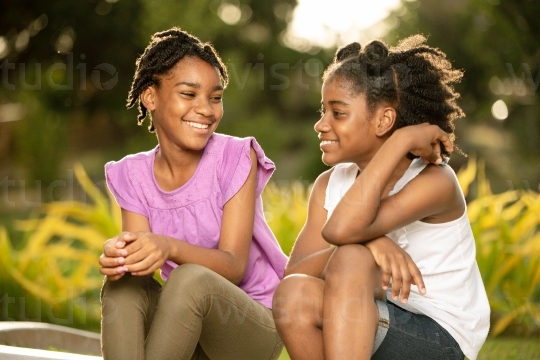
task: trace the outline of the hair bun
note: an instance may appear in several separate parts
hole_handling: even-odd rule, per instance
[[[336,53],[334,61],[338,62],[350,57],[354,56],[358,56],[361,50],[361,46],[358,42],[354,42],[349,44],[338,49]]]
[[[388,56],[389,51],[387,46],[383,42],[375,40],[368,44],[364,50],[366,63],[372,66],[380,66],[385,60]]]

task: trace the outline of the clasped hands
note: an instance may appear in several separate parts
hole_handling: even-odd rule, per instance
[[[109,280],[114,281],[120,279],[124,274],[129,272],[133,275],[141,276],[151,274],[156,270],[162,266],[169,257],[168,239],[150,232],[137,231],[135,232],[123,232],[105,242],[103,248],[103,253],[100,257],[99,261],[101,274],[105,275]]]

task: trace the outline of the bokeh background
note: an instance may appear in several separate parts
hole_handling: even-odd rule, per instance
[[[263,1],[247,0],[55,0],[44,2],[25,0],[2,0],[0,7],[0,197],[0,320],[25,320],[50,322],[99,331],[97,258],[101,242],[118,230],[118,210],[108,199],[104,185],[103,163],[156,146],[155,136],[136,124],[136,109],[126,110],[125,104],[136,61],[154,32],[178,26],[206,41],[212,42],[229,68],[231,80],[224,97],[225,114],[218,131],[237,136],[255,136],[277,167],[272,183],[265,195],[267,217],[286,252],[305,219],[306,195],[312,182],[324,167],[313,126],[318,119],[322,70],[330,63],[337,47],[352,41],[367,42],[380,37],[392,46],[408,35],[420,33],[428,35],[428,44],[444,51],[456,67],[465,70],[465,78],[457,87],[466,116],[457,123],[457,144],[470,157],[454,154],[449,164],[458,172],[469,202],[469,213],[477,238],[478,260],[494,312],[490,346],[494,354],[505,348],[507,358],[536,358],[540,350],[534,339],[540,332],[540,262],[540,201],[538,195],[540,180],[540,108],[539,103],[540,67],[540,2],[533,0],[418,0],[414,1],[294,0]]]

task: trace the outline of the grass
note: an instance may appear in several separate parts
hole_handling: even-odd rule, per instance
[[[488,339],[480,352],[477,360],[533,360],[540,359],[540,342],[536,339],[525,339],[503,338],[498,338],[494,339]],[[284,349],[278,360],[290,360],[290,358],[285,349]]]
[[[479,354],[478,360],[502,359],[507,360],[527,360],[540,359],[540,342],[536,339],[517,339],[497,338],[495,339],[488,339]]]

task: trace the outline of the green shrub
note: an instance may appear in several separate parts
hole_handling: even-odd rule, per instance
[[[98,327],[100,317],[99,292],[103,279],[99,272],[98,258],[105,240],[117,234],[120,228],[121,214],[114,201],[103,196],[87,176],[82,166],[76,165],[74,170],[78,181],[91,199],[91,203],[76,201],[54,202],[45,205],[43,211],[39,211],[28,220],[17,222],[15,227],[25,233],[24,247],[18,251],[12,247],[5,229],[0,229],[0,272],[4,289],[0,297],[5,300],[2,304],[2,320],[25,320],[29,317],[26,313],[33,313],[32,319],[36,320],[80,327]]]
[[[121,225],[120,210],[109,194],[108,200],[94,187],[81,166],[77,165],[75,169],[76,177],[91,199],[91,204],[76,202],[54,202],[46,205],[43,212],[37,214],[28,220],[17,223],[17,227],[26,234],[26,244],[21,250],[15,250],[11,247],[6,230],[0,228],[0,276],[4,290],[0,292],[1,300],[7,294],[12,297],[29,295],[35,297],[24,306],[38,299],[51,308],[54,313],[65,314],[69,305],[80,324],[99,324],[99,291],[102,281],[99,271],[98,258],[105,240],[119,233]],[[540,210],[540,195],[532,190],[512,190],[499,194],[492,194],[481,163],[471,158],[466,168],[459,172],[458,178],[465,195],[469,194],[469,189],[476,189],[474,198],[469,201],[468,214],[476,240],[478,264],[486,289],[492,310],[491,337],[505,333],[530,335],[538,332],[540,325]],[[265,217],[285,252],[289,254],[307,216],[308,199],[311,186],[298,181],[282,184],[270,183],[263,194]],[[89,299],[89,301],[70,301],[70,299]]]
[[[476,241],[477,253],[477,261],[484,283],[492,311],[492,322],[490,335],[494,337],[506,331],[513,334],[526,335],[539,332],[540,320],[540,194],[530,190],[512,190],[499,194],[492,194],[487,178],[486,180],[482,162],[478,167],[476,183],[477,197],[468,204],[468,214]],[[468,171],[472,168],[476,171],[476,162],[469,162]]]

